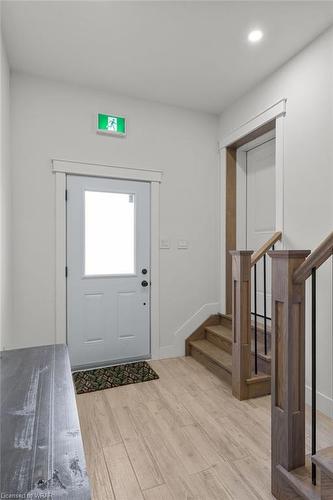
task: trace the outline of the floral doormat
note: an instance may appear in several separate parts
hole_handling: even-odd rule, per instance
[[[114,366],[83,371],[78,371],[73,373],[73,378],[76,391],[77,394],[81,394],[132,384],[154,380],[160,378],[157,374],[146,361]]]

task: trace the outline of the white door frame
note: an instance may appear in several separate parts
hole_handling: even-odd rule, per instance
[[[56,249],[55,278],[55,295],[56,299],[55,310],[55,343],[67,343],[67,304],[66,281],[65,273],[67,256],[66,251],[66,175],[74,175],[101,177],[126,180],[133,180],[150,182],[151,190],[151,291],[151,308],[150,312],[151,336],[151,357],[158,360],[160,347],[159,336],[159,239],[160,225],[159,220],[160,188],[163,172],[155,170],[139,169],[115,166],[54,159],[52,163],[52,171],[55,176],[55,223],[56,233],[55,237]]]
[[[247,163],[247,152],[267,142],[276,138],[275,129],[274,129],[241,146],[237,149],[236,164],[237,171],[236,182],[236,214],[237,218],[236,227],[237,233],[236,235],[237,249],[246,249],[247,231]]]
[[[239,141],[248,135],[275,119],[276,160],[276,231],[282,231],[282,240],[279,245],[280,249],[284,248],[284,159],[284,135],[287,99],[284,98],[273,104],[257,115],[249,119],[224,138],[219,141],[220,162],[220,228],[220,267],[220,312],[225,314],[226,285],[225,280],[226,271],[225,266],[225,261],[226,243],[225,238],[226,216],[225,205],[226,207],[226,157],[227,147]]]

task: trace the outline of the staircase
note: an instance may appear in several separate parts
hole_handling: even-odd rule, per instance
[[[186,341],[186,354],[193,357],[222,379],[232,384],[232,394],[240,400],[271,394],[271,334],[269,326],[271,319],[267,313],[267,303],[270,299],[267,290],[267,255],[270,249],[274,249],[276,243],[281,240],[282,233],[277,231],[255,252],[247,250],[234,250],[230,251],[232,258],[232,273],[226,283],[226,293],[229,298],[226,302],[226,310],[232,304],[232,315],[219,314],[212,316],[197,329]],[[263,269],[262,279],[263,283],[263,290],[258,290],[258,270]],[[258,297],[262,293],[263,305],[258,306]]]
[[[186,354],[193,357],[220,378],[231,384],[232,382],[232,319],[231,315],[218,314],[212,316],[195,331],[186,341]],[[270,379],[271,361],[270,352],[265,356],[264,349],[263,331],[258,327],[258,374],[248,378],[247,381],[249,388],[250,397],[254,397],[270,393]],[[255,356],[254,339],[254,329],[252,327],[252,369],[254,373],[254,360]],[[268,344],[270,350],[270,339]]]

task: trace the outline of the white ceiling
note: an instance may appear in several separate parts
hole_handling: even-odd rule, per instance
[[[18,70],[62,81],[72,82],[135,97],[217,113],[285,62],[330,25],[333,19],[333,3],[316,1],[277,2],[199,1],[134,1],[5,1],[2,5],[2,20],[4,37],[11,67]],[[247,35],[250,30],[258,27],[264,31],[264,39],[259,45],[251,46],[247,41]]]

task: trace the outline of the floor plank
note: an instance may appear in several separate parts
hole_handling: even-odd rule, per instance
[[[176,500],[175,498],[166,484],[163,484],[163,485],[147,490],[144,492],[144,496],[145,500]]]
[[[109,475],[104,456],[103,451],[95,453],[94,458],[90,457],[89,466],[89,473],[90,485],[92,493],[92,500],[97,500],[104,499],[113,500],[115,499]]]
[[[253,489],[254,488],[249,487],[247,483],[241,480],[238,470],[234,466],[234,464],[223,460],[216,464],[213,469],[215,474],[217,478],[223,485],[229,494],[232,499],[243,500],[257,500],[257,496]]]
[[[196,492],[197,498],[208,500],[232,500],[232,496],[230,495],[228,491],[225,487],[218,479],[216,475],[213,470],[209,469],[196,474],[191,477],[193,482],[192,487]]]
[[[181,426],[177,425],[177,422],[172,419],[172,414],[164,403],[165,402],[161,401],[159,402],[150,402],[148,407],[159,423],[160,428],[163,435],[174,451],[184,466],[189,475],[190,474],[204,470],[210,466],[208,464],[204,459],[200,451],[189,437]]]
[[[270,483],[270,396],[240,402],[231,396],[231,387],[190,357],[182,358],[151,361],[152,366],[160,376],[158,380],[77,396],[77,400],[88,471],[91,480],[94,500],[271,500]],[[333,420],[318,413],[318,442],[322,448],[333,445]],[[310,443],[311,412],[307,408],[307,447]]]
[[[115,409],[115,417],[122,436],[125,447],[138,481],[142,490],[154,488],[155,486],[162,485],[164,482],[163,478],[156,462],[153,457],[142,436],[137,430],[134,424],[133,418],[128,407],[124,407]]]
[[[116,444],[121,443],[122,439],[112,411],[109,405],[105,393],[108,391],[102,391],[100,394],[97,392],[91,394],[94,396],[91,402],[91,410],[92,414],[91,416],[97,429],[98,438],[101,446],[111,446]]]
[[[258,500],[274,499],[274,497],[269,493],[270,487],[270,461],[266,460],[260,460],[255,456],[251,456],[241,460],[237,461],[233,464],[239,473],[239,477],[240,481],[248,484],[256,494]],[[255,476],[256,480],[252,481]]]
[[[124,445],[122,444],[117,444],[115,445],[103,448],[104,455],[116,500],[117,499],[126,500],[144,500],[140,487],[131,464]]]

